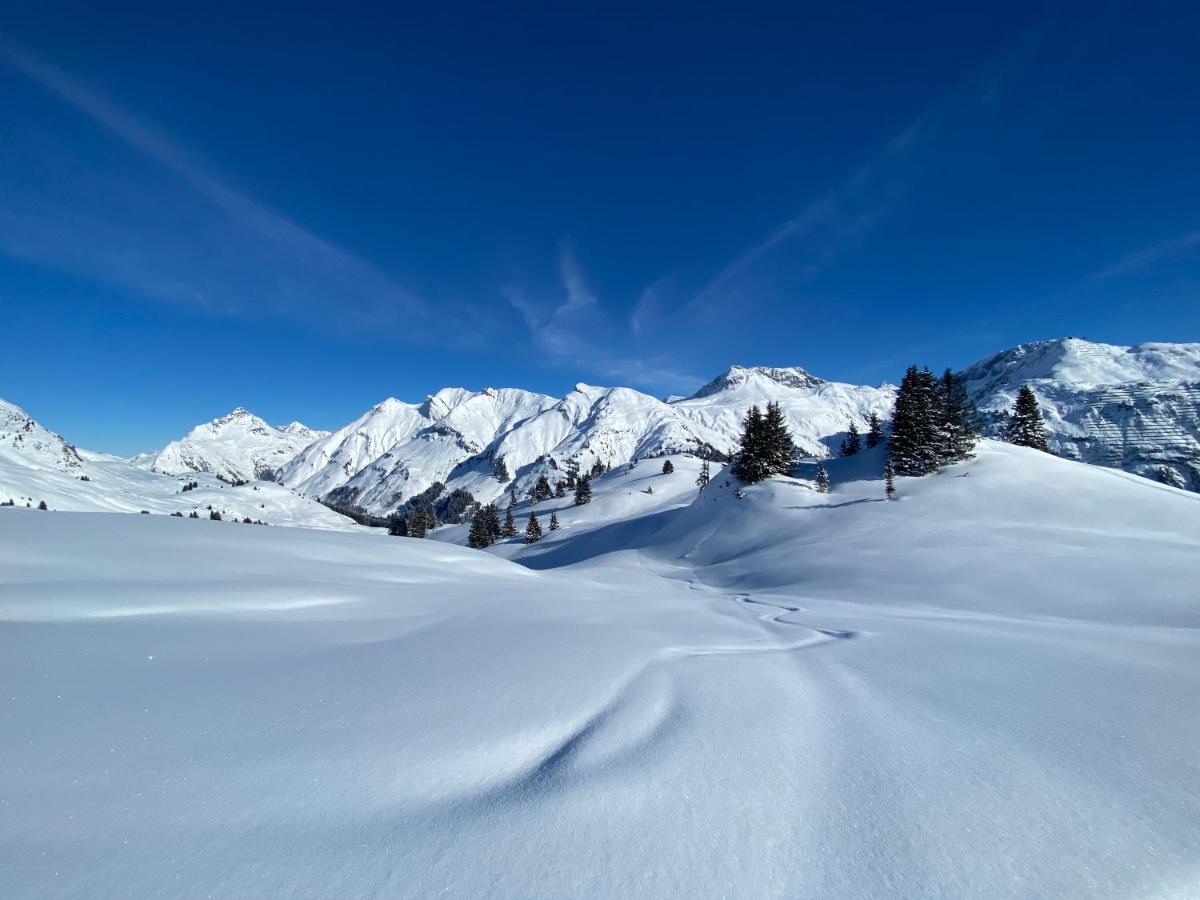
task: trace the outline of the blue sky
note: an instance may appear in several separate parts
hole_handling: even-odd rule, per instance
[[[81,445],[125,453],[155,446],[241,403],[272,421],[337,427],[388,394],[415,401],[442,385],[520,386],[560,395],[576,382],[631,385],[659,394],[688,392],[730,364],[801,365],[824,377],[868,383],[897,378],[908,362],[958,366],[1021,341],[1069,334],[1118,343],[1200,340],[1200,60],[1193,45],[1200,15],[1190,4],[743,4],[657,8],[610,4],[591,6],[328,7],[323,11],[213,4],[28,5],[6,12],[0,44],[0,310],[0,394]]]

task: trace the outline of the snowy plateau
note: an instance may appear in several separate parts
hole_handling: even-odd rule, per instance
[[[896,499],[884,499],[882,446],[850,457],[831,456],[850,420],[890,416],[893,389],[826,382],[800,369],[732,368],[688,398],[662,401],[631,389],[582,386],[560,399],[520,390],[443,390],[416,405],[388,399],[330,435],[270,426],[241,409],[133,461],[76,448],[13,405],[0,403],[0,502],[0,604],[0,894],[15,897],[469,897],[1192,898],[1200,889],[1200,494],[1141,476],[1166,465],[1185,479],[1198,464],[1200,345],[1107,346],[1069,339],[1022,345],[967,368],[968,387],[995,435],[1018,388],[1028,383],[1043,404],[1054,455],[984,437],[972,458],[922,478],[898,478]],[[318,501],[333,498],[382,514],[437,481],[486,501],[522,489],[513,516],[561,524],[535,543],[504,539],[485,551],[466,549],[467,524],[445,524],[420,541],[362,527]],[[778,401],[804,460],[792,475],[743,486],[722,465],[749,404]],[[594,479],[591,503],[525,497],[536,477],[599,461],[612,469]],[[818,460],[833,482],[829,494],[815,489]],[[713,480],[700,492],[695,481],[707,457]],[[233,524],[243,516],[293,528]]]

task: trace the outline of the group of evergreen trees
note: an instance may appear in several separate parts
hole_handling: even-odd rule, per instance
[[[579,478],[575,486],[574,497],[574,504],[577,506],[584,505],[591,502],[592,496],[592,492],[590,482],[590,476],[584,475]]]
[[[779,403],[770,402],[764,414],[757,405],[751,407],[744,422],[743,431],[732,467],[732,473],[744,483],[756,483],[777,474],[789,474],[792,468],[795,454],[795,447]]]
[[[940,380],[928,369],[910,365],[897,392],[888,445],[888,458],[896,474],[918,476],[932,473],[947,463],[970,458],[978,432],[974,407],[967,394],[962,378],[947,369]]]
[[[471,524],[468,534],[468,546],[478,549],[482,549],[490,546],[503,536],[504,532],[495,503],[477,508],[472,517]],[[511,509],[508,513],[508,524],[512,524]]]

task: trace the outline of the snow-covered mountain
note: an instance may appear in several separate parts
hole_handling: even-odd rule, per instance
[[[134,464],[166,474],[210,473],[229,481],[244,481],[273,478],[277,470],[289,462],[304,448],[328,433],[316,431],[296,422],[277,429],[241,406],[230,413],[194,428],[184,438],[170,443],[156,453],[139,455],[133,459]]]
[[[0,399],[0,464],[7,463],[72,475],[82,474],[83,461],[77,449],[57,434],[44,428],[19,407]]]
[[[79,449],[44,427],[18,407],[0,399],[0,503],[36,507],[44,501],[50,510],[141,513],[188,516],[193,512],[206,519],[215,511],[227,520],[249,518],[271,524],[342,530],[359,529],[351,520],[309,498],[266,480],[235,487],[222,481],[212,472],[169,475],[114,455]]]
[[[799,368],[746,368],[734,366],[690,397],[668,402],[629,388],[580,385],[561,399],[514,389],[472,391],[445,388],[418,405],[390,399],[372,408],[355,422],[308,447],[278,473],[281,482],[307,495],[330,497],[382,515],[439,481],[449,490],[466,489],[481,502],[493,499],[512,487],[523,490],[543,473],[554,479],[573,464],[585,471],[598,461],[609,467],[672,452],[718,457],[736,445],[746,410],[754,403],[780,402],[802,453],[824,456],[852,419],[862,426],[872,411],[884,419],[891,413],[892,386],[864,387],[825,381]]]
[[[1148,343],[1127,347],[1069,338],[1028,343],[1000,352],[971,366],[965,372],[970,393],[981,411],[986,433],[999,434],[1019,387],[1028,383],[1042,406],[1052,449],[1055,454],[1155,478],[1161,466],[1175,473],[1175,482],[1200,491],[1200,344]]]

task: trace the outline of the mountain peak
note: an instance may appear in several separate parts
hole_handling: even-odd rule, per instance
[[[809,388],[820,384],[824,381],[799,367],[745,367],[734,364],[725,372],[718,376],[695,392],[690,399],[699,399],[759,382],[771,386],[779,386],[792,389]]]

